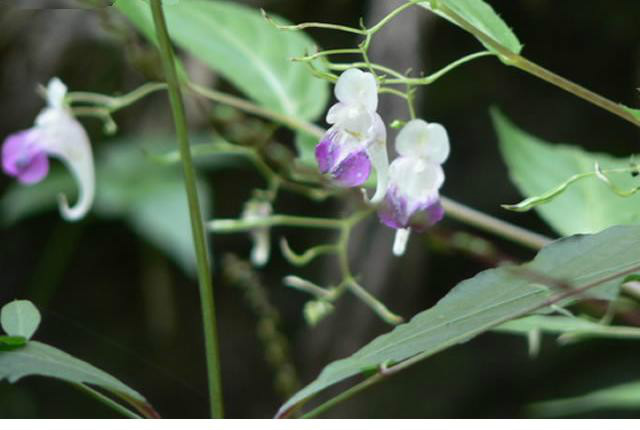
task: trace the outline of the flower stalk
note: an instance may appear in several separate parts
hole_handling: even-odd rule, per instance
[[[195,171],[193,165],[189,143],[186,119],[179,81],[177,75],[174,56],[160,0],[151,0],[150,4],[166,80],[168,85],[170,99],[184,173],[185,185],[188,201],[192,233],[197,260],[198,276],[204,330],[209,389],[209,401],[212,418],[223,418],[223,403],[220,364],[218,348],[217,329],[213,289],[208,252],[205,237],[204,221],[202,217],[196,185]]]

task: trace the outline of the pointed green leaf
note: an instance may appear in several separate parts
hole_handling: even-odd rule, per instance
[[[515,34],[493,9],[491,6],[482,0],[434,0],[420,3],[421,6],[434,11],[434,12],[457,25],[462,27],[459,17],[463,19],[477,30],[512,53],[517,54],[522,50],[522,46]],[[496,53],[501,54],[495,47],[479,39],[487,49]]]
[[[303,55],[316,49],[313,41],[302,32],[280,31],[262,17],[259,11],[230,1],[198,0],[182,0],[178,5],[165,7],[165,14],[170,35],[175,43],[201,60],[222,75],[259,104],[277,112],[299,118],[314,119],[322,113],[328,100],[328,85],[325,81],[314,78],[303,64],[292,62],[291,57]],[[121,0],[116,2],[116,7],[130,19],[145,35],[153,40],[153,24],[148,4],[140,0]],[[283,19],[274,18],[278,23],[287,24]]]
[[[546,401],[532,404],[529,408],[532,415],[540,417],[557,417],[577,414],[605,409],[612,410],[640,410],[640,382],[636,381],[610,387],[592,392],[585,395],[562,399]]]
[[[84,383],[97,386],[120,396],[139,402],[146,402],[145,398],[136,391],[127,386],[117,379],[101,370],[60,350],[48,345],[35,341],[30,341],[25,347],[9,351],[0,351],[0,380],[7,379],[10,383],[14,383],[24,377],[35,375],[49,377],[72,383]]]
[[[374,370],[384,363],[391,362],[397,363],[420,354],[423,358],[470,339],[508,320],[522,315],[534,306],[543,304],[553,291],[532,280],[532,274],[537,274],[545,279],[552,278],[565,281],[576,287],[582,286],[634,267],[640,263],[640,226],[617,226],[596,235],[579,235],[559,240],[542,249],[533,261],[522,266],[500,268],[487,270],[459,284],[433,307],[416,315],[410,322],[398,326],[391,332],[378,337],[350,357],[332,363],[323,370],[317,379],[297,393],[280,409],[281,414],[301,401],[336,383],[366,371]],[[616,295],[620,280],[611,280],[590,291],[589,296],[612,300]]]
[[[627,158],[617,158],[603,153],[591,153],[574,146],[548,143],[519,129],[497,110],[492,110],[492,117],[498,136],[501,153],[508,167],[511,178],[523,195],[534,200],[539,197],[546,197],[549,192],[575,175],[593,171],[596,162],[604,169],[629,168],[631,161]],[[560,234],[593,233],[617,224],[636,224],[640,222],[640,195],[622,197],[618,195],[606,184],[594,176],[580,180],[560,190],[561,195],[553,195],[554,199],[535,208],[543,219]],[[640,179],[627,173],[611,175],[618,188],[630,190],[640,184]]]
[[[16,300],[5,305],[0,312],[0,322],[4,331],[10,336],[24,337],[28,340],[33,336],[41,321],[41,316],[39,311],[30,301],[24,300]]]

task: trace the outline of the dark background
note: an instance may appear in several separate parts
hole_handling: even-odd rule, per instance
[[[119,221],[106,221],[93,216],[78,224],[64,224],[54,211],[0,230],[0,305],[17,297],[35,300],[44,316],[36,339],[56,346],[103,369],[143,393],[164,417],[207,417],[206,382],[197,286],[179,267]],[[539,358],[529,360],[525,339],[507,335],[489,334],[442,352],[330,411],[330,417],[411,418],[528,417],[526,406],[532,402],[573,395],[640,378],[637,362],[640,346],[629,341],[592,341],[562,347],[546,338]],[[421,92],[420,116],[446,125],[453,144],[443,194],[469,205],[544,234],[554,235],[535,214],[512,214],[499,209],[500,203],[517,201],[520,196],[508,179],[487,111],[496,104],[522,128],[546,140],[579,145],[624,156],[635,151],[639,134],[631,124],[492,58],[482,58],[453,72]],[[35,84],[59,75],[72,89],[107,93],[126,92],[159,74],[155,54],[131,29],[123,32],[115,9],[54,9],[81,3],[18,0],[0,4],[0,136],[28,127],[43,104],[33,91]],[[603,1],[491,0],[492,4],[524,43],[524,56],[615,101],[638,107],[640,28],[640,3],[636,0]],[[527,260],[534,253],[446,219],[429,235],[414,237],[404,259],[391,258],[392,232],[374,222],[366,223],[354,237],[353,262],[369,287],[394,310],[407,317],[431,306],[458,282],[502,259]],[[280,316],[274,320],[288,341],[290,355],[302,384],[310,382],[329,361],[348,355],[388,328],[352,297],[343,298],[335,313],[313,329],[306,325],[301,313],[306,297],[281,285],[281,278],[293,272],[325,284],[331,282],[336,263],[329,259],[300,270],[286,265],[275,245],[282,232],[294,243],[309,244],[329,241],[323,233],[284,229],[275,231],[272,262],[258,273],[261,289]],[[271,417],[285,398],[274,388],[274,376],[256,332],[260,315],[249,306],[245,293],[223,275],[222,255],[232,252],[246,258],[251,244],[244,235],[212,237],[226,410],[229,417]],[[379,38],[381,48],[372,52],[375,61],[400,68],[409,66],[429,72],[481,47],[473,37],[417,8]],[[32,376],[17,384],[0,383],[0,417],[113,417],[114,413],[63,383]],[[322,21],[355,25],[361,15],[371,23],[385,1],[322,1],[244,1],[295,21]],[[250,167],[206,173],[213,189],[215,213],[221,217],[237,217],[253,188],[263,183]],[[159,93],[116,115],[121,135],[172,131],[166,96]],[[334,214],[342,210],[336,202],[320,205],[286,194],[277,203],[278,212],[302,214]],[[481,258],[453,248],[448,238],[462,230],[490,240],[495,253]],[[349,36],[314,30],[311,34],[324,48],[349,47],[357,42]],[[85,122],[96,146],[110,145],[96,121]],[[227,92],[234,90],[194,62],[192,68]],[[393,41],[402,30],[414,39],[385,48],[383,38]],[[197,110],[190,109],[193,131],[206,129]],[[638,413],[603,411],[589,416],[638,416]],[[395,113],[399,107],[382,95],[382,108]],[[3,176],[0,187],[4,189],[12,182]]]

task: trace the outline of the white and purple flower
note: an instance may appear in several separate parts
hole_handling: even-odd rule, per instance
[[[63,102],[68,88],[57,78],[52,78],[48,84],[46,91],[47,106],[37,116],[34,126],[29,129],[17,132],[7,137],[2,145],[2,166],[5,173],[15,177],[23,184],[34,184],[45,178],[49,170],[49,157],[59,158],[73,174],[78,183],[79,195],[77,203],[72,208],[63,194],[59,195],[59,206],[62,217],[70,221],[78,220],[88,213],[93,201],[95,185],[93,158],[90,142],[86,132],[82,126],[73,116]]]
[[[392,162],[389,168],[389,186],[378,212],[380,220],[386,225],[397,230],[393,248],[394,255],[403,255],[411,231],[422,231],[440,221],[445,214],[440,202],[439,190],[444,181],[445,177],[441,164],[447,159],[450,150],[447,132],[441,124],[429,123],[419,119],[413,119],[405,125],[396,138],[396,147],[399,157]]]
[[[326,133],[316,147],[315,153],[320,172],[331,175],[338,185],[346,187],[354,187],[362,185],[368,178],[373,167],[377,170],[378,184],[372,202],[378,202],[384,197],[387,181],[388,160],[386,148],[386,131],[383,121],[376,112],[378,103],[377,86],[373,74],[353,68],[342,73],[336,83],[335,95],[339,101],[329,109],[326,119],[332,126]]]

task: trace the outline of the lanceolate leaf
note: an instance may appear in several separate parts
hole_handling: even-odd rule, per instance
[[[633,268],[640,263],[640,226],[618,226],[596,235],[574,236],[557,241],[541,250],[533,261],[522,266],[497,268],[485,271],[459,284],[432,308],[418,314],[408,323],[398,326],[392,331],[375,339],[350,357],[335,362],[326,367],[317,379],[296,394],[280,410],[281,414],[301,401],[331,385],[366,371],[375,370],[384,363],[396,363],[418,355],[426,357],[469,339],[500,324],[525,313],[534,306],[542,304],[561,287],[546,287],[541,285],[543,279],[560,279],[578,287]],[[592,296],[608,299],[615,297],[619,280],[603,283],[591,291]]]
[[[328,86],[326,82],[312,76],[304,65],[290,61],[291,57],[303,55],[315,49],[313,41],[303,33],[280,31],[262,17],[259,11],[228,1],[204,0],[183,0],[173,6],[165,5],[165,14],[170,35],[176,44],[200,59],[231,82],[259,104],[277,112],[299,118],[312,120],[322,113],[328,100]],[[153,38],[153,25],[148,3],[141,0],[118,0],[115,5],[148,37]],[[275,18],[280,23],[285,23],[283,19]]]
[[[115,378],[95,367],[66,353],[48,345],[35,341],[29,341],[26,346],[10,351],[0,351],[0,380],[6,379],[13,383],[24,377],[34,375],[50,377],[73,383],[84,383],[94,385],[139,403],[146,403],[145,398],[136,391],[130,388]]]
[[[615,410],[636,410],[640,409],[640,381],[636,381],[614,386],[599,390],[580,396],[541,402],[533,404],[529,407],[531,414],[538,417],[555,417],[572,415],[604,409]]]
[[[432,10],[439,15],[459,26],[462,26],[460,21],[454,14],[463,19],[470,24],[477,30],[503,47],[511,53],[517,54],[521,52],[522,46],[518,39],[508,26],[492,8],[490,5],[481,0],[437,0],[421,2],[420,5],[428,9]],[[486,48],[496,53],[501,54],[495,47],[480,40]]]
[[[606,154],[587,152],[575,146],[548,143],[519,129],[497,110],[492,110],[492,117],[498,136],[501,151],[513,181],[525,197],[532,198],[543,196],[575,175],[593,171],[596,161],[603,170],[630,168],[629,158],[616,158]],[[640,222],[640,195],[622,197],[616,194],[610,186],[594,176],[577,181],[560,190],[561,195],[555,195],[552,201],[535,207],[541,217],[559,233],[565,235],[580,233],[594,233],[613,225],[624,224],[636,224]],[[631,190],[640,184],[640,180],[628,173],[611,175],[611,179],[619,189]]]

